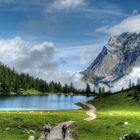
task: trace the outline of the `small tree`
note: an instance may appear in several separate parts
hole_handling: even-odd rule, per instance
[[[94,86],[92,93],[95,94],[96,94],[96,90]]]
[[[140,85],[140,79],[138,77],[137,81],[137,85]]]
[[[74,87],[72,81],[70,87],[70,92],[74,93],[72,92],[74,92]]]
[[[133,87],[132,86],[132,83],[130,78],[129,83],[129,88]]]
[[[135,87],[135,83],[133,81],[132,86],[133,87]]]
[[[89,84],[87,82],[86,86],[86,90],[85,91],[88,96],[91,92],[91,89]]]
[[[106,93],[105,92],[105,88],[103,87],[99,87],[99,97],[104,97]]]
[[[1,84],[1,90],[2,94],[6,95],[10,94],[10,87],[6,84]]]

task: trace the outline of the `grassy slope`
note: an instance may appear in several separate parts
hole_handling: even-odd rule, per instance
[[[127,97],[128,91],[127,93],[125,92],[126,93],[117,94],[112,96],[106,97],[89,102],[95,105],[97,109],[97,119],[90,122],[87,122],[82,119],[87,118],[85,110],[65,111],[44,111],[42,115],[39,111],[38,111],[31,114],[28,112],[22,112],[21,114],[17,112],[10,112],[8,113],[4,112],[0,112],[0,139],[3,140],[23,140],[27,139],[29,135],[33,135],[26,132],[23,131],[25,130],[36,130],[36,139],[38,138],[39,134],[37,130],[35,129],[40,128],[42,128],[43,125],[46,121],[52,124],[56,124],[63,121],[72,120],[77,121],[73,127],[72,126],[73,134],[76,140],[117,140],[119,136],[121,136],[126,133],[133,131],[139,131],[140,129],[140,101],[136,101],[133,99],[129,97]],[[5,131],[6,126],[7,127],[11,127],[11,130],[7,131]],[[128,125],[124,125],[124,121],[129,123]],[[19,129],[18,126],[22,126]]]
[[[124,93],[114,95],[98,99],[95,99],[97,100],[89,102],[95,105],[97,109],[97,119],[91,122],[77,123],[74,129],[77,130],[78,130],[78,137],[76,137],[76,140],[117,140],[119,136],[121,136],[132,131],[140,131],[140,101],[136,101],[133,99],[129,97],[127,97],[128,92],[124,92]],[[128,122],[129,123],[128,125],[124,125],[124,122]]]

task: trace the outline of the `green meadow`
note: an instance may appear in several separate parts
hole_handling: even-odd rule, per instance
[[[75,111],[31,111],[13,112],[0,112],[0,140],[27,140],[30,135],[34,135],[36,139],[38,139],[42,130],[44,123],[48,122],[52,124],[53,125],[55,125],[59,123],[64,121],[73,120],[78,121],[79,119],[83,119],[87,116],[85,115],[86,111],[84,110],[79,110]],[[7,130],[8,129],[10,130]]]
[[[77,134],[75,135],[75,139],[78,140],[117,140],[119,137],[132,132],[139,131],[140,131],[140,101],[137,101],[131,97],[129,97],[127,96],[131,93],[133,93],[133,91],[126,91],[128,92],[124,92],[114,95],[97,99],[94,100],[89,102],[89,103],[94,104],[97,110],[97,118],[94,120],[90,122],[79,122],[75,124],[74,129]],[[127,125],[124,124],[126,123]]]

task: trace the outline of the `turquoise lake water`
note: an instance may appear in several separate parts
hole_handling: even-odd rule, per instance
[[[93,99],[93,97],[80,96],[66,95],[68,96],[64,95],[49,94],[47,95],[40,95],[22,96],[14,96],[4,97],[0,97],[0,110],[64,110],[79,109],[80,107],[75,105],[75,103],[79,102],[83,102],[87,101],[91,99]]]

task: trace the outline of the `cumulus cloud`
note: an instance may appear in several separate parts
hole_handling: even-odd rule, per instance
[[[66,83],[70,85],[71,83],[72,82],[75,88],[80,89],[82,89],[86,87],[86,83],[81,80],[82,79],[82,75],[81,74],[77,72],[72,72],[70,71],[60,72],[57,71],[50,74],[52,75],[46,80],[51,81],[55,80],[57,82],[61,82],[62,86],[63,85]]]
[[[98,54],[101,50],[103,45],[97,45],[96,48],[93,44],[93,46],[88,48],[89,47],[83,48],[81,50],[80,49],[78,54],[77,52],[77,56],[79,56],[79,60],[78,58],[76,62],[75,63],[75,64],[84,65],[91,64],[95,58],[96,58]],[[93,48],[94,46],[94,50]]]
[[[72,61],[71,59],[71,63],[79,65],[89,65],[96,57],[101,50],[105,43],[98,43],[100,44],[95,44],[82,46],[68,47],[56,49],[57,53],[58,51],[57,55],[60,57],[75,57],[77,58]]]
[[[119,24],[115,25],[112,27],[105,26],[97,29],[96,31],[99,32],[104,32],[108,33],[112,35],[118,35],[125,32],[133,32],[140,33],[140,25],[139,27],[140,23],[140,14],[136,14],[136,15],[129,16],[129,17],[125,19],[121,22]]]
[[[56,62],[53,60],[55,51],[54,44],[51,42],[45,42],[38,44],[28,43],[30,42],[25,41],[19,37],[16,37],[12,39],[5,39],[7,40],[1,39],[0,42],[0,50],[1,48],[0,55],[0,61],[7,65],[11,67],[15,67],[19,72],[30,72],[33,74],[35,70],[43,71],[48,70],[46,71],[51,71],[57,69],[58,65],[62,62],[59,60]]]
[[[110,87],[104,84],[101,84],[101,82],[98,86],[97,88],[96,86],[97,92],[99,87],[104,87],[106,91],[111,90],[113,92],[119,91],[123,89],[121,88],[125,89],[129,88],[129,82],[131,79],[131,83],[135,85],[138,83],[138,79],[140,78],[140,67],[134,67],[132,71],[133,72],[131,72],[120,79],[112,84]]]
[[[80,6],[84,6],[85,4],[85,0],[54,0],[54,1],[50,7],[51,9],[62,10],[72,9],[76,8]]]
[[[122,89],[123,87],[125,89],[129,87],[129,80],[131,80],[131,83],[137,84],[138,78],[140,78],[140,68],[138,67],[133,68],[133,71],[129,74],[125,76],[115,83],[111,89],[113,90],[111,91],[117,91]]]

